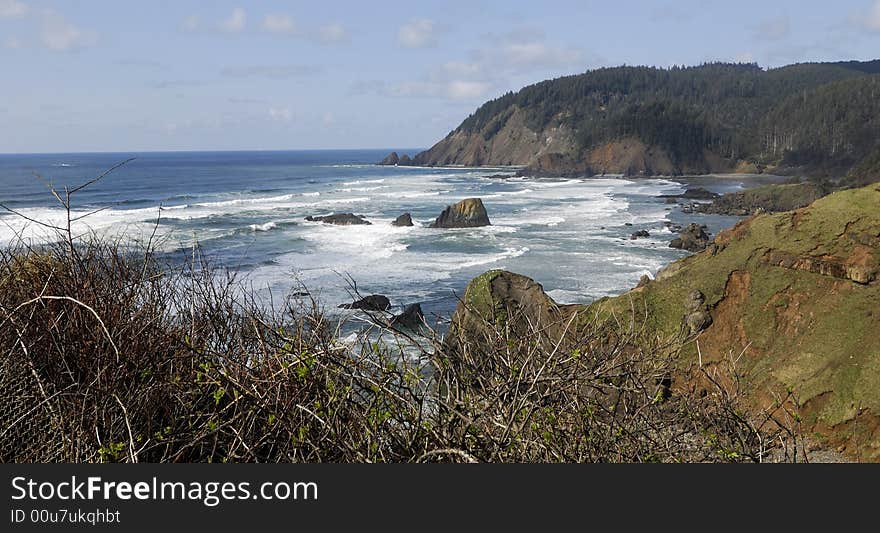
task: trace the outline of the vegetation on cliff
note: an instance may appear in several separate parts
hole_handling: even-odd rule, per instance
[[[589,306],[558,307],[540,291],[512,301],[534,320],[556,312],[565,317],[566,331],[550,330],[560,347],[577,340],[582,328],[598,323],[610,326],[609,337],[632,330],[634,324],[642,325],[648,337],[671,339],[679,367],[674,375],[672,389],[686,391],[713,390],[717,384],[745,391],[753,408],[766,410],[784,407],[809,439],[835,446],[855,460],[880,461],[880,313],[877,306],[880,296],[880,186],[870,186],[838,192],[815,201],[811,206],[783,213],[756,215],[719,234],[706,250],[671,264],[653,280],[619,297],[602,299]],[[491,308],[485,305],[485,280],[476,280],[467,296],[482,314],[506,303],[494,301]],[[455,325],[480,337],[471,317],[458,316]],[[728,372],[732,364],[741,374],[737,379],[715,378]],[[571,340],[559,341],[561,333]]]
[[[877,150],[880,127],[880,61],[800,64],[765,71],[754,64],[708,64],[697,67],[675,67],[667,69],[647,67],[604,68],[578,75],[543,81],[485,103],[442,141],[413,158],[414,165],[475,165],[498,164],[530,165],[538,169],[558,171],[683,174],[744,169],[802,170],[811,174],[844,174]]]

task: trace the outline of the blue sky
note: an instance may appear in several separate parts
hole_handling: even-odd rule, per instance
[[[443,137],[483,101],[540,79],[623,63],[665,66],[710,61],[754,61],[770,67],[801,61],[877,58],[880,54],[880,0],[818,1],[587,1],[467,1],[383,2],[245,1],[0,0],[0,153],[30,152],[423,147]]]

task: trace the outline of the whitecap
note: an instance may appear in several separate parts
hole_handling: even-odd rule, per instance
[[[276,222],[268,222],[263,224],[252,224],[248,227],[252,230],[250,231],[259,232],[264,232],[269,231],[277,227]]]
[[[358,180],[347,182],[343,182],[344,185],[349,185],[349,186],[353,185],[372,184],[380,184],[385,182],[385,177],[380,179],[368,180]]]

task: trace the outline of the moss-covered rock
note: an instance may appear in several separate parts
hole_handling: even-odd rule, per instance
[[[560,323],[580,306],[559,305],[545,293],[541,285],[528,277],[501,270],[493,270],[474,278],[467,287],[463,298],[452,318],[450,328],[445,340],[446,346],[452,353],[465,347],[473,351],[481,351],[487,344],[497,342],[499,331],[511,335],[534,335],[536,342],[550,341],[555,342],[562,334]]]

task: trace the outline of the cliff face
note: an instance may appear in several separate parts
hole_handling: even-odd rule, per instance
[[[659,69],[643,67],[618,67],[545,81],[485,103],[441,141],[404,164],[427,166],[464,166],[505,165],[525,166],[536,172],[597,174],[656,175],[702,174],[712,172],[760,172],[764,169],[838,176],[858,167],[872,152],[880,153],[880,79],[878,62],[835,64],[805,64],[764,71],[755,65],[713,64],[687,68]]]
[[[451,165],[475,166],[490,165],[527,165],[548,153],[562,153],[569,154],[576,151],[576,146],[570,131],[564,126],[556,125],[537,131],[531,130],[524,120],[524,112],[517,106],[513,106],[503,115],[495,118],[480,131],[469,131],[459,128],[428,150],[417,155],[413,158],[414,164],[427,166],[434,165],[442,166]]]
[[[431,148],[416,155],[411,162],[415,166],[524,166],[537,173],[622,174],[630,176],[647,175],[671,175],[736,172],[736,164],[708,151],[693,161],[674,161],[668,152],[659,146],[646,144],[637,137],[628,137],[603,143],[588,149],[579,148],[573,129],[562,121],[535,132],[527,126],[523,118],[524,112],[515,107],[499,130],[493,133],[499,118],[481,131],[473,132],[457,129]]]
[[[745,373],[751,392],[750,401],[759,407],[768,407],[791,391],[790,408],[799,411],[803,434],[815,437],[819,435],[854,459],[880,461],[880,248],[880,185],[830,194],[807,207],[786,213],[757,215],[720,234],[705,251],[673,263],[658,274],[657,279],[616,298],[608,298],[575,309],[581,323],[612,316],[612,323],[630,325],[630,318],[657,335],[678,338],[682,361],[710,368],[735,360],[739,371]],[[525,304],[520,297],[515,306],[530,309],[530,315],[546,320],[560,313],[560,307],[544,296],[531,296]],[[479,300],[467,310],[460,308],[452,329],[453,336],[476,330],[473,312],[480,309]],[[678,387],[700,387],[698,378],[684,371],[676,379]],[[500,274],[496,273],[480,283],[490,288]],[[495,300],[487,309],[495,314],[504,304]],[[481,294],[476,286],[466,294]]]

